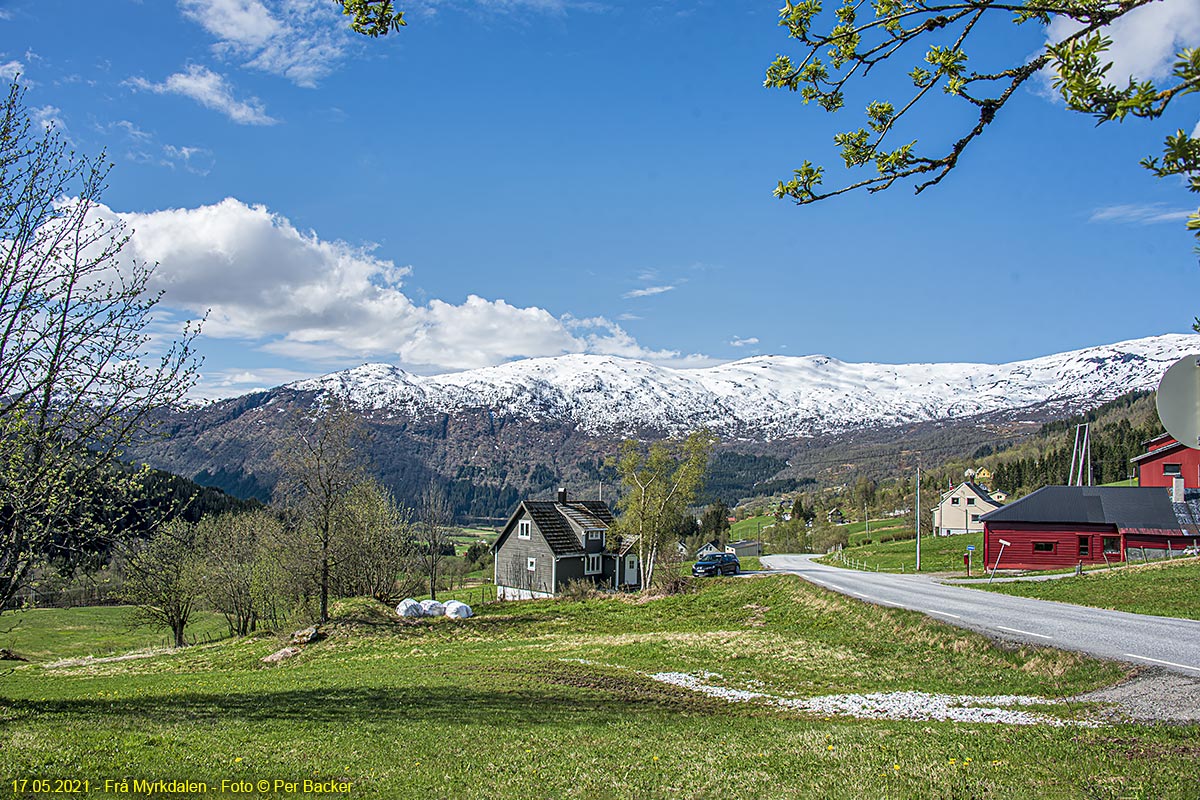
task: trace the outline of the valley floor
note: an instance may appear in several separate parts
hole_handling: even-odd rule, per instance
[[[1068,699],[1116,683],[1126,675],[1121,666],[1043,647],[1001,647],[981,635],[943,625],[915,612],[870,606],[786,576],[705,581],[697,593],[646,600],[636,598],[489,604],[472,620],[399,620],[381,605],[359,600],[341,603],[326,638],[274,668],[259,660],[280,647],[279,638],[264,636],[220,642],[134,660],[52,663],[50,653],[29,664],[0,663],[0,769],[6,795],[35,796],[25,781],[61,778],[89,780],[91,796],[105,796],[104,779],[194,780],[218,789],[222,780],[348,782],[351,797],[757,798],[786,797],[1117,797],[1193,798],[1200,794],[1200,727],[1113,722],[1098,705]],[[857,718],[835,704],[817,707],[815,697],[903,692],[952,697],[944,706],[1003,705],[1033,715],[1023,724],[927,718]]]

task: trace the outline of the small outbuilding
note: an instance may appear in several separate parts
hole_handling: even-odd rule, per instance
[[[756,557],[761,555],[761,542],[754,540],[744,539],[729,543],[724,552],[734,554],[740,558],[747,557]]]
[[[1132,459],[1132,463],[1137,469],[1139,487],[1171,487],[1176,478],[1182,478],[1186,489],[1200,488],[1200,450],[1188,447],[1179,442],[1167,432],[1143,443],[1148,451]]]
[[[1049,486],[983,516],[985,568],[992,569],[1000,559],[999,569],[1046,569],[1161,558],[1196,547],[1200,533],[1200,492],[1177,487],[1174,493],[1161,488]]]

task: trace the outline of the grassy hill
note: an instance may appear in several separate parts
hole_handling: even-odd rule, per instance
[[[697,593],[645,601],[639,597],[484,605],[472,621],[399,621],[384,606],[361,600],[339,603],[327,638],[276,667],[259,661],[280,646],[279,638],[259,635],[147,658],[68,667],[16,666],[0,681],[0,770],[7,779],[45,777],[187,779],[209,782],[318,779],[350,782],[353,797],[421,798],[528,797],[580,798],[945,797],[1184,797],[1194,791],[1197,726],[1016,726],[968,722],[868,719],[791,710],[772,700],[851,692],[924,691],[979,695],[1015,693],[1058,698],[1119,679],[1122,668],[1074,654],[1031,647],[999,647],[978,634],[948,627],[913,612],[873,607],[788,577],[707,580]],[[758,694],[742,703],[656,681],[660,673],[686,673],[710,686]],[[1067,722],[1088,710],[1071,704],[1034,708]]]

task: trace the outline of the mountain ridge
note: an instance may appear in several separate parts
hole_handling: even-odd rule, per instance
[[[703,426],[723,436],[766,441],[842,433],[856,428],[908,424],[993,414],[1009,414],[1028,408],[1072,409],[1102,403],[1130,390],[1153,388],[1168,365],[1189,352],[1200,352],[1200,334],[1166,334],[1001,364],[959,362],[900,364],[841,361],[826,355],[753,357],[705,368],[671,368],[617,356],[571,355],[522,360],[480,369],[422,377],[387,364],[368,364],[280,387],[297,391],[336,392],[363,409],[418,417],[480,409],[517,419],[568,424],[587,434],[601,436],[646,434],[674,435]]]

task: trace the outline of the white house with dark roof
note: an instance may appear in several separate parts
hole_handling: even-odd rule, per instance
[[[613,589],[640,585],[640,576],[637,557],[629,547],[610,553],[605,546],[608,529],[613,523],[613,516],[607,505],[600,501],[568,501],[566,491],[560,488],[555,501],[521,501],[491,549],[494,555],[494,578],[498,599],[509,600],[554,597],[568,581],[585,580]]]
[[[971,481],[965,481],[942,495],[938,505],[933,512],[933,530],[936,535],[951,535],[984,531],[984,525],[980,520],[981,516],[1002,507],[1003,503],[978,484]]]

